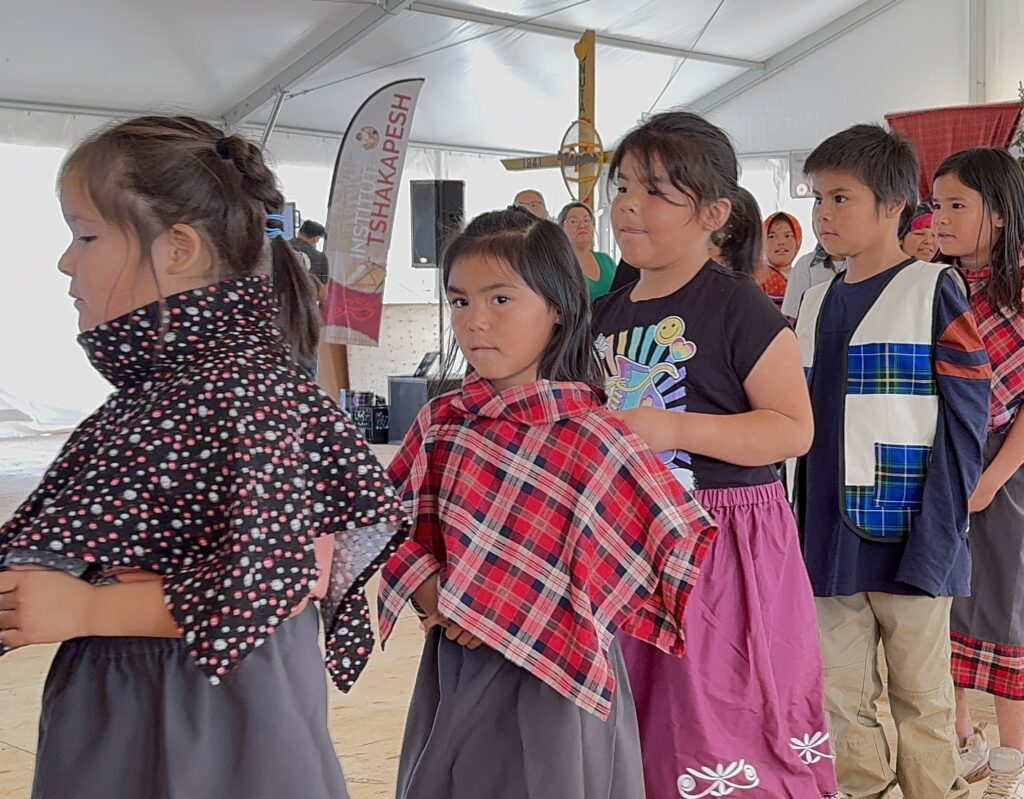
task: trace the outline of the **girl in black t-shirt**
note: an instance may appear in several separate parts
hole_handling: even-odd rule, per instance
[[[699,116],[679,111],[657,115],[628,135],[616,152],[609,169],[616,189],[612,210],[613,226],[624,258],[639,269],[639,282],[600,300],[596,307],[597,344],[607,369],[609,406],[658,453],[680,480],[714,516],[721,529],[695,591],[701,611],[685,624],[689,653],[679,661],[645,644],[621,640],[638,710],[648,795],[654,799],[691,799],[715,790],[761,788],[765,795],[784,798],[838,795],[823,705],[821,658],[810,586],[802,563],[794,520],[772,464],[806,452],[814,428],[796,340],[777,310],[749,277],[706,260],[712,234],[729,224],[733,237],[753,228],[734,212],[738,193],[736,156],[725,134]]]

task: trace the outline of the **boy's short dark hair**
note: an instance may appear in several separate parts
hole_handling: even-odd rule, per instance
[[[325,236],[326,231],[323,225],[313,220],[305,220],[300,227],[299,233],[310,238],[316,238]]]
[[[858,124],[828,138],[817,146],[805,162],[804,171],[807,176],[826,170],[850,172],[871,189],[878,204],[901,200],[909,207],[917,206],[920,169],[915,152],[907,139],[876,124]]]

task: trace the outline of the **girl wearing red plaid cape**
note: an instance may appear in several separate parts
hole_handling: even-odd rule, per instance
[[[615,632],[621,629],[677,657],[685,652],[682,617],[715,530],[708,517],[645,446],[603,408],[599,369],[590,340],[590,309],[585,281],[567,237],[556,225],[515,208],[478,216],[448,249],[443,267],[455,338],[471,368],[461,390],[436,398],[420,413],[390,469],[414,520],[415,533],[385,565],[380,596],[381,634],[385,640],[410,597],[428,634],[409,713],[399,768],[398,799],[642,799],[645,795],[636,714]]]
[[[824,706],[823,673],[811,587],[802,561],[795,521],[773,465],[806,452],[811,442],[813,424],[796,339],[772,303],[748,276],[707,260],[708,244],[715,232],[728,224],[735,235],[756,235],[756,221],[736,214],[738,161],[725,133],[695,114],[672,112],[655,116],[626,137],[611,161],[610,174],[616,186],[611,219],[624,258],[640,270],[640,281],[597,302],[595,327],[608,374],[609,407],[654,449],[720,526],[686,618],[687,658],[673,660],[642,641],[620,639],[637,707],[649,799],[693,799],[734,794],[793,799],[838,795]]]
[[[943,255],[954,258],[969,283],[972,308],[992,366],[992,390],[984,472],[968,506],[971,513],[969,531],[973,561],[970,598],[954,598],[951,617],[952,669],[955,683],[962,770],[969,782],[983,779],[989,771],[990,758],[993,775],[989,787],[992,796],[1012,796],[1024,773],[1024,558],[1024,422],[1019,411],[1024,398],[1024,302],[1022,298],[1021,264],[1024,253],[1024,173],[1005,150],[976,149],[954,154],[940,166],[935,176],[933,223]],[[990,751],[983,731],[974,726],[967,700],[968,687],[993,694],[1001,748]]]

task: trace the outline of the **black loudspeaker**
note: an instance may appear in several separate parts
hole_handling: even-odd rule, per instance
[[[460,378],[444,380],[426,376],[389,376],[388,381],[388,388],[390,408],[389,421],[390,442],[400,443],[415,421],[418,414],[429,400],[443,393],[457,389],[463,384]]]
[[[410,181],[412,206],[412,266],[418,268],[436,268],[441,261],[445,245],[449,238],[461,231],[464,221],[464,191],[465,185],[463,181],[440,180],[436,181]]]

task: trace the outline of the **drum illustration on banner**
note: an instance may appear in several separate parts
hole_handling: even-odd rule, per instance
[[[388,253],[404,163],[411,133],[413,114],[424,80],[414,79],[389,84],[375,93],[360,107],[349,126],[340,147],[330,193],[324,250],[329,262],[330,277],[324,309],[323,339],[326,343],[377,346],[379,338]]]

